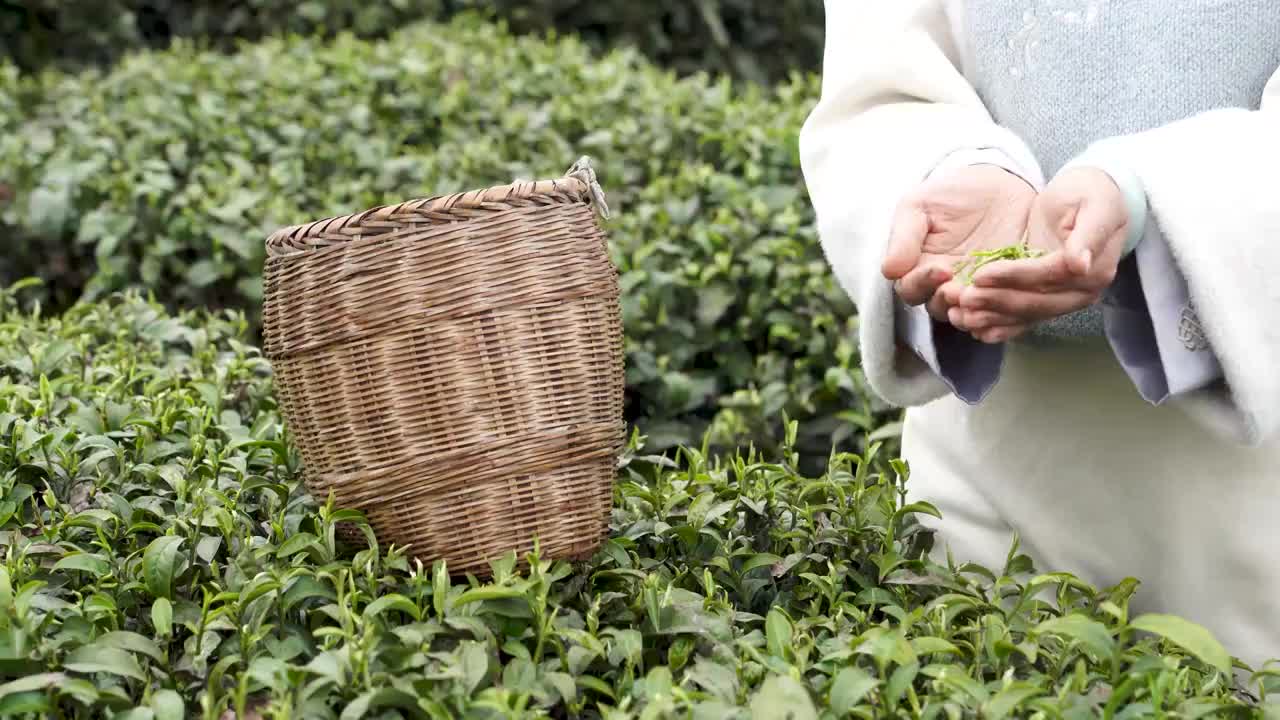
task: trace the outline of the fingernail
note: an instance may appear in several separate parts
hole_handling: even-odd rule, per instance
[[[961,311],[957,308],[952,307],[948,311],[948,319],[952,325],[958,327],[961,325],[962,317]]]

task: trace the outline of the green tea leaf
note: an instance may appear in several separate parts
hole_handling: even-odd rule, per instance
[[[565,673],[557,672],[548,672],[545,676],[546,681],[553,686],[564,703],[573,703],[577,697],[577,689],[573,677]]]
[[[1230,675],[1232,663],[1229,653],[1213,635],[1204,627],[1185,619],[1168,614],[1148,613],[1135,618],[1129,625],[1134,629],[1153,633],[1178,646],[1225,674]]]
[[[504,599],[521,598],[525,597],[525,592],[513,588],[494,586],[487,586],[466,590],[453,600],[453,607],[463,606],[470,603]]]
[[[702,658],[694,660],[694,666],[684,675],[687,679],[691,680],[716,697],[727,702],[735,702],[739,684],[736,672],[722,664]]]
[[[13,591],[8,570],[4,567],[0,565],[0,627],[8,627],[10,614],[9,612],[13,607]]]
[[[608,684],[598,678],[587,675],[580,675],[575,678],[576,683],[580,686],[589,690],[611,701],[616,701],[617,696],[613,688]]]
[[[740,574],[744,575],[754,570],[765,567],[769,567],[781,562],[782,558],[780,556],[769,553],[761,553],[753,556],[746,561],[743,565]]]
[[[163,662],[164,658],[162,651],[154,641],[137,633],[126,631],[114,631],[104,635],[98,639],[97,644],[104,646],[113,647],[149,656],[159,662]]]
[[[705,518],[707,513],[715,502],[716,496],[715,492],[708,491],[699,494],[690,504],[686,512],[686,516],[690,525],[696,528],[701,528],[705,523]]]
[[[907,689],[913,683],[919,672],[920,668],[919,663],[912,662],[900,666],[894,670],[886,684],[883,693],[885,700],[890,707],[896,707]]]
[[[336,523],[350,523],[363,524],[367,523],[366,515],[358,510],[348,508],[338,510],[333,513],[331,517],[332,521]]]
[[[1011,715],[1014,711],[1019,709],[1026,701],[1044,694],[1041,689],[1026,683],[1014,683],[996,693],[985,705],[983,717],[993,720],[1001,720]]]
[[[222,538],[215,535],[208,535],[201,538],[196,547],[196,556],[207,563],[212,562],[222,542]]]
[[[879,681],[864,670],[856,667],[845,667],[837,674],[831,684],[829,695],[829,700],[831,708],[837,715],[843,717],[853,710],[866,695],[878,686]]]
[[[609,647],[608,659],[612,665],[619,666],[626,662],[637,662],[640,658],[643,651],[643,637],[640,632],[632,629],[610,629],[613,641]]]
[[[856,647],[856,652],[867,654],[874,658],[878,663],[885,664],[892,662],[902,665],[907,665],[917,663],[916,653],[901,631],[892,631],[879,627],[874,627],[866,633],[863,642]]]
[[[896,512],[896,516],[904,516],[910,514],[925,514],[939,519],[942,517],[941,513],[933,504],[923,501],[918,501],[905,505]]]
[[[420,711],[420,707],[415,697],[405,691],[393,688],[382,688],[363,693],[344,708],[339,720],[357,720],[381,708],[395,707],[413,713]]]
[[[400,594],[389,594],[377,598],[366,607],[362,615],[366,620],[376,617],[389,610],[395,610],[403,612],[411,617],[416,621],[421,620],[421,610],[412,601]]]
[[[443,618],[446,612],[448,604],[448,595],[451,585],[445,562],[439,562],[436,566],[432,585],[433,599],[433,608],[437,616]]]
[[[168,599],[162,597],[157,599],[153,604],[151,612],[152,622],[158,636],[163,638],[167,638],[172,634],[173,614],[172,605]]]
[[[183,542],[183,538],[175,536],[162,536],[152,541],[143,554],[143,571],[146,587],[154,597],[172,599],[172,584],[179,560],[178,552]]]
[[[14,694],[46,689],[52,687],[56,687],[67,680],[67,674],[59,672],[50,672],[31,675],[8,682],[0,686],[0,698]]]
[[[766,618],[766,634],[769,651],[774,657],[787,659],[791,657],[791,647],[793,640],[793,631],[791,622],[779,608],[775,607],[771,609]]]
[[[750,701],[750,711],[752,720],[818,720],[819,715],[806,688],[790,676],[784,675],[771,675],[763,683]]]
[[[934,653],[949,653],[960,654],[960,650],[952,643],[944,639],[930,636],[913,638],[910,642],[910,645],[917,655],[926,655]]]
[[[1037,634],[1052,634],[1064,636],[1080,643],[1096,658],[1102,659],[1111,657],[1116,650],[1115,642],[1104,625],[1083,615],[1071,614],[1041,622],[1036,628]]]
[[[84,674],[103,673],[118,675],[145,682],[146,677],[134,656],[122,649],[98,644],[78,648],[69,655],[63,666],[68,670]]]
[[[989,698],[989,693],[984,685],[970,676],[962,666],[944,666],[936,674],[936,678],[945,686],[960,691],[976,702],[981,703],[986,702]]]
[[[460,666],[467,692],[473,693],[478,689],[488,673],[490,657],[485,644],[478,642],[466,642],[460,648]]]
[[[276,556],[282,558],[286,558],[306,550],[314,544],[318,542],[318,538],[314,534],[306,532],[301,532],[293,535],[280,545],[276,552]]]
[[[47,713],[51,708],[51,704],[46,693],[34,691],[19,693],[14,693],[0,698],[0,717],[20,717],[30,713],[39,713],[38,717],[48,717]]]
[[[151,696],[150,705],[156,720],[182,720],[185,716],[185,705],[181,696],[173,690],[165,688],[158,691]]]
[[[66,555],[53,566],[53,571],[81,571],[97,577],[107,574],[110,570],[110,565],[108,559],[98,554],[90,554],[81,552]]]
[[[283,596],[282,602],[284,611],[290,611],[299,603],[307,599],[316,598],[333,602],[335,595],[333,589],[323,584],[312,575],[303,575],[296,578],[288,587]]]

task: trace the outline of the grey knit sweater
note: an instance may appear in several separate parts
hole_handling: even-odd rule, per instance
[[[1047,178],[1095,140],[1143,131],[1208,110],[1223,107],[1258,108],[1265,83],[1280,64],[1280,0],[953,0],[949,8],[962,49],[964,73],[996,120],[1019,135],[1035,153]],[[1102,334],[1101,311],[1095,307],[1042,325],[1037,332],[1043,336],[1094,336]]]

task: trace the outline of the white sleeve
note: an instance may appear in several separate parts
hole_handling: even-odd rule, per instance
[[[1224,381],[1171,399],[1224,439],[1252,446],[1276,439],[1280,427],[1280,313],[1280,184],[1274,175],[1280,168],[1280,74],[1278,70],[1265,87],[1258,110],[1219,108],[1150,130],[1100,141],[1092,152],[1125,163],[1140,179],[1146,192],[1151,221],[1156,223],[1174,263],[1184,277],[1190,300],[1182,319],[1184,333],[1203,338],[1221,365]]]
[[[948,386],[931,366],[914,353],[896,351],[895,296],[891,283],[880,274],[894,211],[900,199],[945,161],[962,152],[992,150],[991,156],[1006,158],[1011,170],[1040,189],[1045,181],[1032,151],[1013,133],[997,125],[962,72],[959,52],[944,0],[826,0],[826,39],[821,97],[802,128],[799,142],[802,168],[815,211],[821,244],[838,282],[859,309],[862,362],[872,389],[887,401],[898,406],[920,405],[947,394]]]

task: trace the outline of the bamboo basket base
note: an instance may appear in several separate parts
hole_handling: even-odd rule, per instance
[[[445,560],[449,573],[487,575],[492,561],[514,550],[521,567],[536,541],[542,558],[582,559],[595,551],[608,530],[616,449],[626,429],[620,424],[531,433],[514,444],[507,438],[495,438],[490,447],[471,451],[466,458],[430,459],[352,475],[307,474],[306,483],[319,500],[327,497],[332,490],[337,506],[363,511],[376,536],[383,542],[391,542],[424,561]],[[340,528],[342,540],[360,546],[366,545],[363,534],[353,527]],[[431,470],[448,465],[459,468],[453,474]],[[578,458],[570,463],[562,458],[567,455]]]
[[[308,478],[308,485],[325,494],[331,486],[339,506],[362,510],[377,537],[395,542],[402,537],[409,543],[398,546],[412,557],[444,560],[448,574],[489,576],[492,562],[514,551],[519,569],[527,567],[526,554],[537,548],[541,558],[574,561],[589,559],[607,535],[612,496],[599,490],[600,479],[613,475],[614,458],[600,458],[560,467],[552,472],[518,476],[516,468],[506,481],[488,479],[447,494],[415,494],[379,502],[349,500],[341,494],[342,486],[320,478]],[[338,526],[339,538],[356,547],[366,547],[365,535],[353,525],[343,523]],[[555,497],[552,488],[573,487],[579,491]],[[465,514],[468,523],[463,528],[456,526],[457,514]]]

